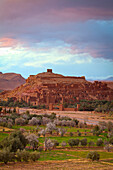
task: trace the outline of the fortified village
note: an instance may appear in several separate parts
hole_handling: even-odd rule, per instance
[[[58,74],[53,73],[51,69],[47,69],[47,72],[40,73],[36,75],[30,75],[26,81],[26,83],[18,87],[11,91],[7,92],[5,92],[5,91],[1,93],[0,98],[2,100],[7,100],[8,98],[12,98],[16,101],[17,100],[21,101],[22,100],[29,104],[32,104],[33,106],[43,104],[51,110],[57,105],[59,104],[59,110],[63,110],[63,103],[67,102],[68,103],[76,103],[83,99],[88,100],[105,100],[109,101],[113,100],[113,90],[108,87],[106,83],[96,81],[92,83],[86,80],[84,76],[80,77],[65,76]],[[79,105],[78,104],[77,107],[77,111],[79,107]],[[74,108],[69,108],[72,109],[76,109]]]

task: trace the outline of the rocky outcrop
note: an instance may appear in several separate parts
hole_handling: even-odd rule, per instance
[[[1,71],[0,73],[0,90],[12,90],[17,87],[25,83],[26,82],[24,78],[19,74],[13,73],[4,73],[4,75]]]
[[[69,103],[73,103],[77,102],[82,99],[91,100],[113,100],[113,90],[108,87],[106,83],[102,82],[95,81],[94,83],[89,82],[85,80],[85,77],[77,77],[65,76],[58,74],[56,74],[52,73],[52,70],[47,70],[47,72],[36,74],[38,75],[32,75],[27,78],[26,83],[6,94],[2,94],[2,99],[7,99],[8,97],[12,97],[16,100],[22,100],[26,101],[26,102],[34,105],[43,104],[48,105],[51,103],[55,104],[60,103],[68,102]]]

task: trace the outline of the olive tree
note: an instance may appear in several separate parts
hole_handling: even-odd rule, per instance
[[[37,149],[38,147],[39,142],[37,138],[39,138],[34,134],[30,134],[26,136],[26,138],[28,141],[29,144],[31,144],[29,145],[33,147],[33,150]]]

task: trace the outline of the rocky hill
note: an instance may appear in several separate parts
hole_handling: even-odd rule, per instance
[[[44,104],[48,105],[51,103],[55,104],[67,102],[70,103],[77,102],[82,99],[91,100],[113,100],[113,90],[108,87],[106,83],[96,81],[93,83],[86,81],[85,77],[77,77],[65,76],[58,74],[56,74],[52,73],[52,70],[48,69],[47,72],[36,74],[38,75],[32,75],[27,78],[26,83],[8,93],[3,93],[1,97],[3,98],[1,99],[6,99],[9,97],[13,97],[15,101],[16,100],[23,100],[27,102],[28,103],[35,105]]]
[[[4,75],[1,71],[0,73],[0,89],[1,91],[6,90],[12,90],[17,87],[25,83],[26,82],[24,78],[19,74],[13,73],[4,73]]]
[[[15,99],[13,100],[19,100],[19,101],[23,100],[30,104],[37,105],[44,104],[48,105],[51,103],[55,104],[67,102],[70,103],[77,102],[82,99],[91,100],[113,100],[113,89],[110,89],[105,82],[100,82],[96,81],[92,83],[85,80],[85,77],[77,77],[65,76],[58,74],[52,73],[52,69],[48,69],[47,72],[36,74],[38,75],[30,75],[26,81],[26,83],[18,87],[10,92],[4,93],[1,94],[0,98],[5,99],[12,97]]]

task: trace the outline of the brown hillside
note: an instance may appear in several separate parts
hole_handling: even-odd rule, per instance
[[[11,90],[25,83],[26,82],[24,78],[19,74],[13,73],[4,73],[4,74],[0,72],[0,90]]]
[[[113,81],[104,81],[107,85],[109,88],[113,89]]]

